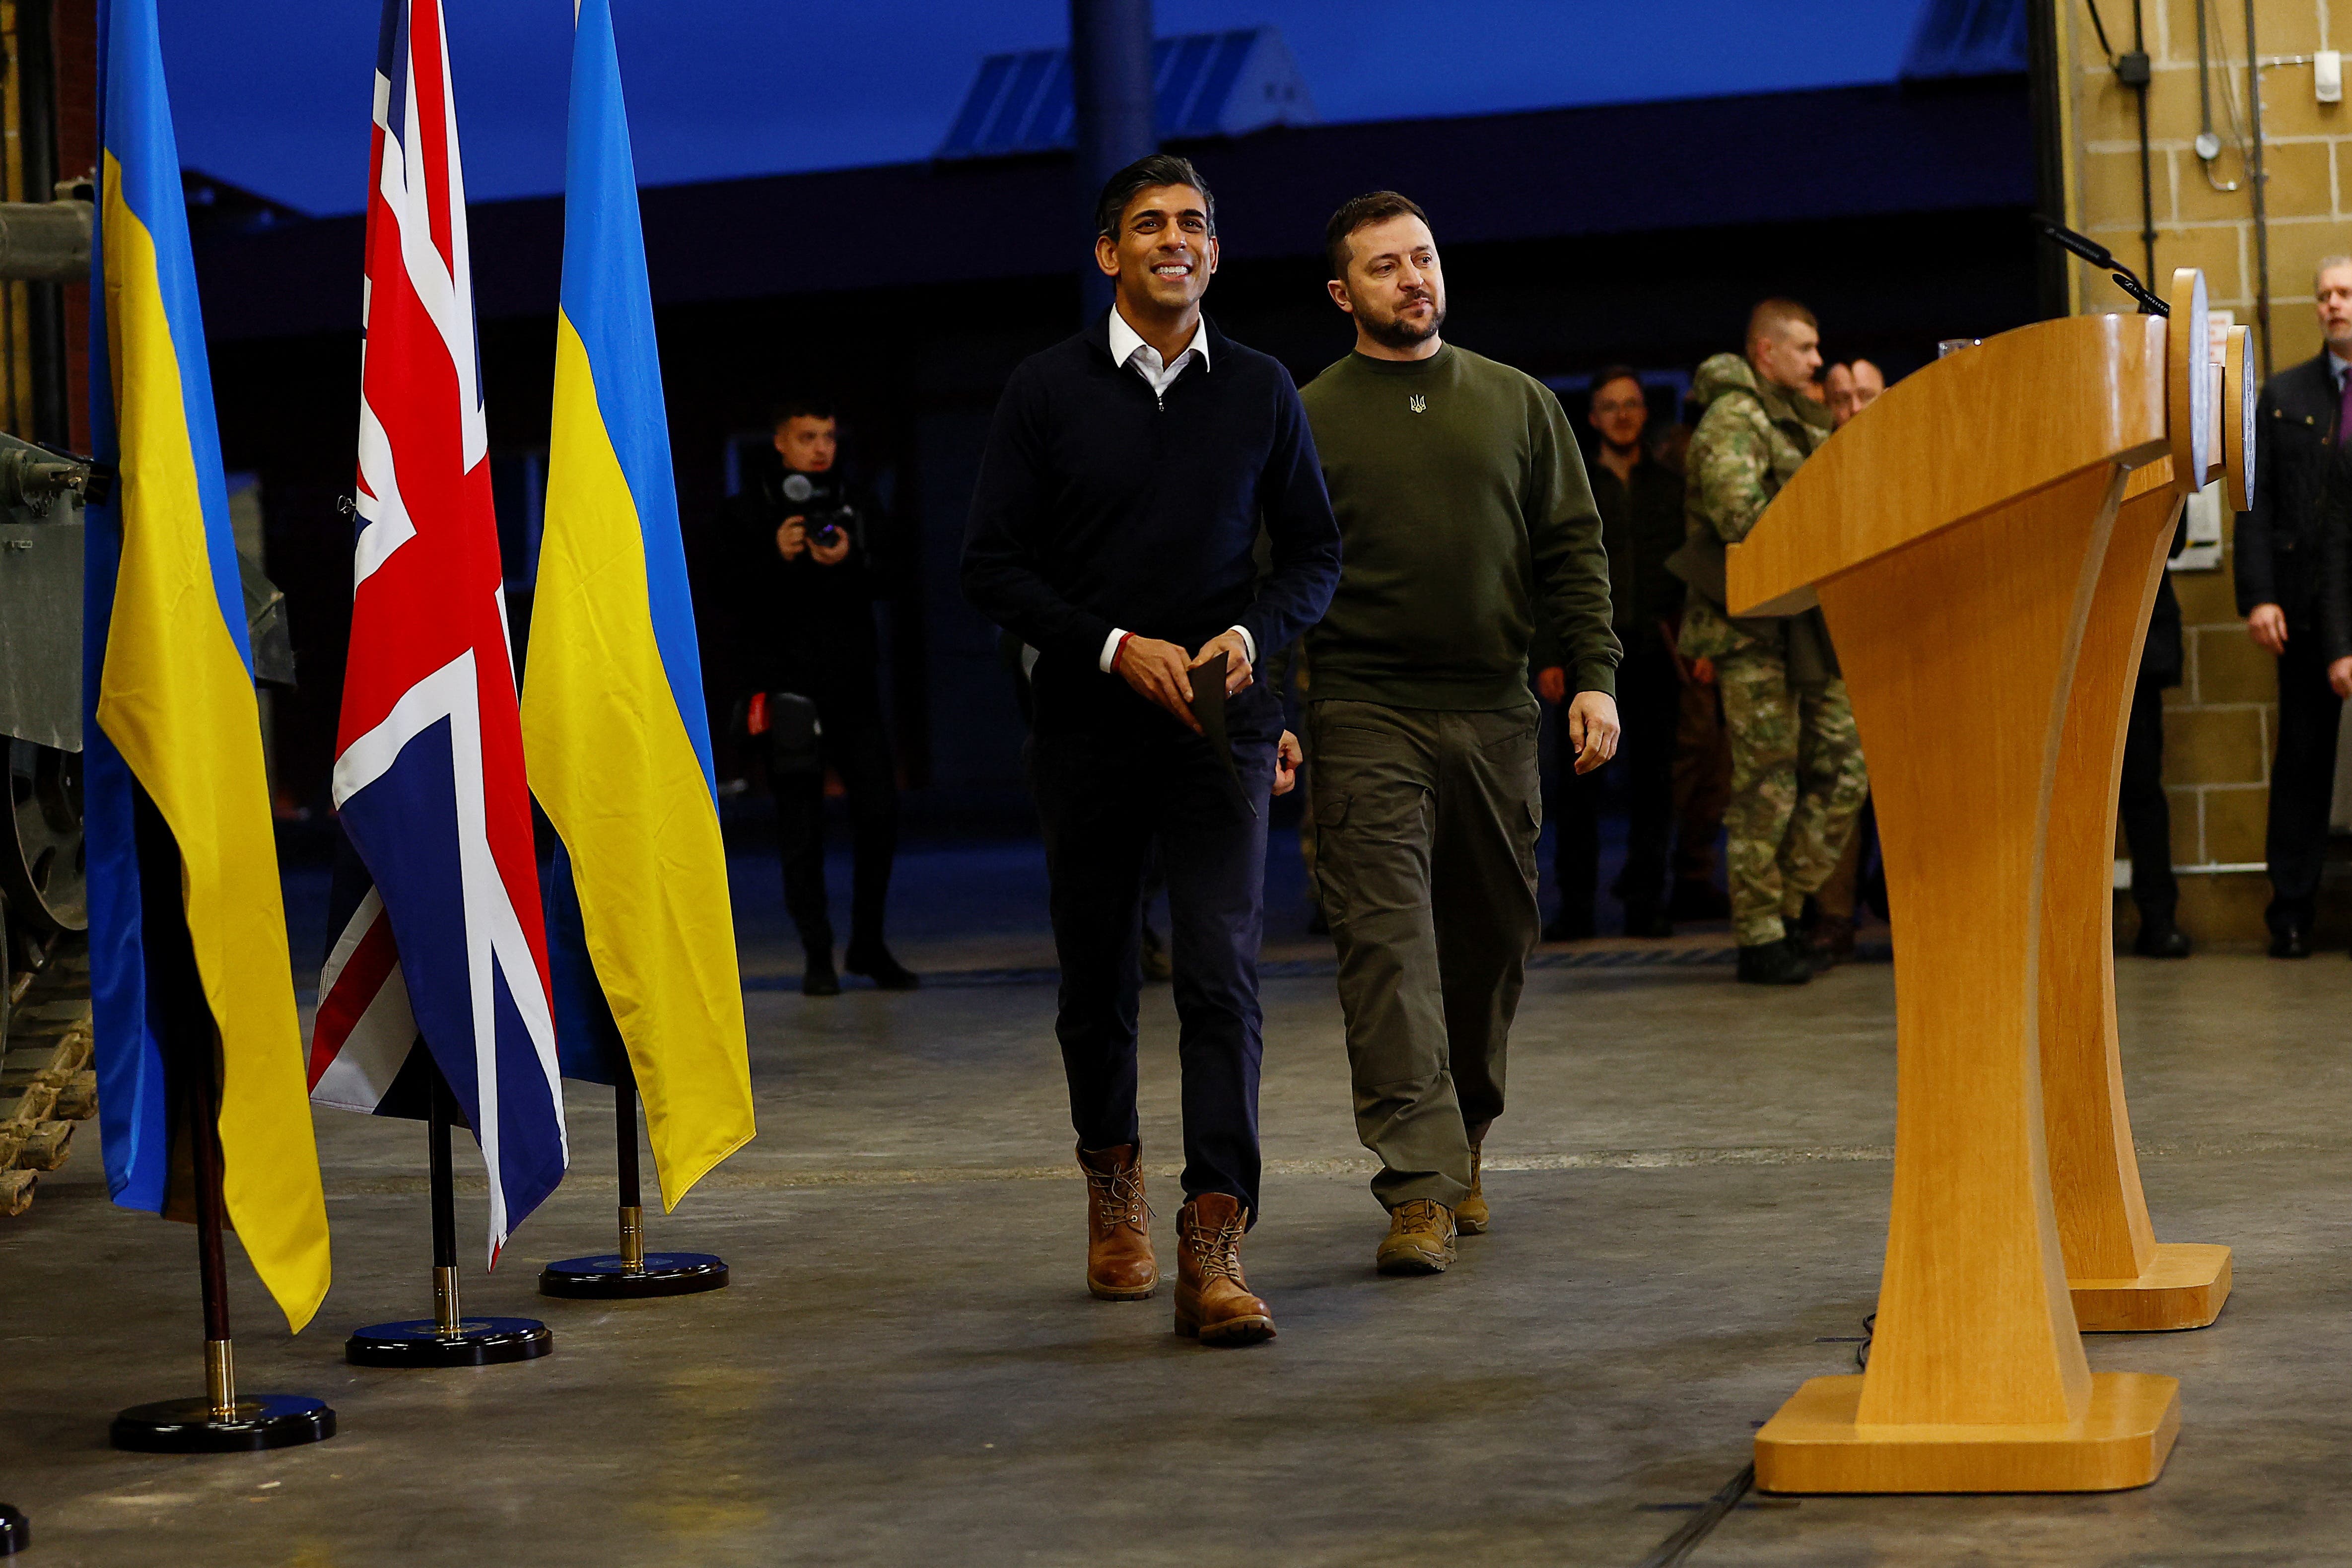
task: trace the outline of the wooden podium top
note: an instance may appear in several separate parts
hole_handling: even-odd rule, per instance
[[[1801,466],[1745,541],[1727,551],[1727,596],[1732,614],[1782,612],[1806,605],[1810,586],[2087,469],[2108,464],[2139,466],[2168,454],[2167,321],[2153,316],[2102,315],[2063,318],[2017,329],[1933,362],[1902,380],[1853,419]]]

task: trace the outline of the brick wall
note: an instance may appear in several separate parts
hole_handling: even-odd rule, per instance
[[[2220,570],[2174,572],[2185,625],[2186,680],[2168,700],[2166,770],[2177,865],[2190,869],[2182,876],[2181,924],[2208,946],[2259,943],[2268,883],[2259,871],[2217,869],[2261,863],[2276,695],[2273,661],[2251,643],[2237,615],[2226,557]],[[2201,128],[2197,0],[2143,0],[2144,43],[2152,68],[2147,92],[2150,204],[2157,235],[2153,282],[2160,290],[2177,266],[2202,267],[2212,304],[2257,329],[2257,248],[2251,186],[2242,150],[2252,112],[2242,0],[2206,0],[2206,97],[2223,151],[2209,166],[2194,150]],[[2352,109],[2315,101],[2312,53],[2352,42],[2352,0],[2259,0],[2255,24],[2260,78],[2268,215],[2269,365],[2282,368],[2311,357],[2322,345],[2312,305],[2312,271],[2318,257],[2352,248]],[[2059,0],[2062,56],[2074,62],[2067,109],[2072,181],[2070,220],[2137,270],[2145,265],[2137,94],[2118,82],[2084,0]],[[2078,309],[2130,308],[2104,274],[2078,264],[2072,282]],[[2130,0],[2097,0],[2108,42],[2119,55],[2133,47]],[[2126,903],[2118,917],[2127,936],[2132,917]],[[2331,30],[2331,6],[2347,13]]]

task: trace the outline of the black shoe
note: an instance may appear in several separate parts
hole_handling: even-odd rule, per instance
[[[840,995],[841,986],[829,953],[823,955],[810,954],[805,963],[802,991],[805,997],[830,997]]]
[[[1141,928],[1139,961],[1142,978],[1153,983],[1169,983],[1172,977],[1172,966],[1166,946],[1157,931],[1147,921]]]
[[[878,942],[870,948],[853,947],[845,956],[844,967],[849,973],[870,977],[878,988],[888,990],[910,990],[919,988],[919,977],[898,963]]]
[[[1564,911],[1543,927],[1540,939],[1547,943],[1580,941],[1592,938],[1596,934],[1596,926],[1589,912],[1580,915]]]
[[[1669,918],[1681,921],[1705,921],[1728,918],[1730,911],[1727,894],[1709,882],[1692,880],[1677,880],[1667,908]]]
[[[1674,921],[1666,911],[1654,904],[1646,906],[1629,903],[1625,905],[1624,921],[1624,934],[1629,937],[1650,938],[1665,938],[1674,936]]]
[[[2306,958],[2312,955],[2307,924],[2297,920],[2286,920],[2275,925],[2268,950],[2270,956],[2282,958]]]
[[[1737,980],[1747,984],[1790,986],[1808,984],[1815,973],[1811,959],[1797,940],[1786,938],[1771,943],[1738,947]]]
[[[2155,958],[2185,958],[2192,953],[2192,944],[2189,936],[2171,919],[2144,921],[2133,943],[2133,951],[2138,956]]]

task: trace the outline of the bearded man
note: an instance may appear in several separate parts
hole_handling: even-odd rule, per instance
[[[1391,1216],[1374,1261],[1382,1273],[1435,1274],[1451,1265],[1457,1234],[1484,1232],[1491,1219],[1480,1176],[1482,1141],[1503,1109],[1507,1040],[1539,923],[1534,849],[1540,821],[1539,706],[1528,685],[1528,648],[1540,614],[1558,641],[1570,699],[1565,733],[1582,773],[1614,755],[1619,726],[1613,694],[1619,659],[1600,519],[1577,444],[1557,398],[1530,376],[1442,340],[1447,298],[1436,245],[1423,209],[1396,192],[1374,192],[1343,204],[1327,226],[1330,298],[1353,321],[1355,348],[1301,392],[1343,545],[1338,591],[1308,640],[1318,880],[1336,945],[1360,1138],[1382,1162],[1371,1187]]]

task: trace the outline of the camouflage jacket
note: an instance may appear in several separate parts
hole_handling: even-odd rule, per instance
[[[1780,489],[1831,432],[1828,410],[1760,381],[1744,357],[1727,353],[1713,356],[1699,366],[1690,395],[1706,408],[1689,443],[1686,459],[1685,537],[1700,538],[1709,531],[1726,546],[1742,540]],[[1694,586],[1686,596],[1678,647],[1685,657],[1716,657],[1777,645],[1777,622],[1733,620],[1709,594]]]

